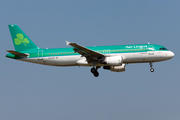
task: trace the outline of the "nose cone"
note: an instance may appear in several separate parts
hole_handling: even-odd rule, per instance
[[[169,51],[168,56],[168,57],[173,58],[175,54],[171,51]]]

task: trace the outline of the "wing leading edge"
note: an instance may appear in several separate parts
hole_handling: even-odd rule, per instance
[[[67,45],[70,45],[75,48],[73,50],[78,53],[82,55],[84,57],[88,56],[93,57],[104,57],[104,55],[102,54],[87,48],[83,46],[79,45],[75,43],[73,43],[66,41]]]

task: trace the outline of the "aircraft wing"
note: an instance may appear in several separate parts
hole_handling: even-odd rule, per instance
[[[87,48],[83,46],[79,45],[75,43],[73,43],[66,41],[67,45],[70,45],[75,48],[73,50],[78,53],[82,55],[84,57],[94,59],[91,57],[104,57],[104,55],[102,54]]]

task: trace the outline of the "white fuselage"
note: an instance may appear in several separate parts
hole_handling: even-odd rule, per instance
[[[85,57],[81,57],[81,55],[71,55],[67,56],[54,56],[37,58],[31,58],[17,59],[19,60],[29,62],[46,65],[57,66],[93,66],[93,63],[89,63],[87,62]],[[155,62],[164,61],[170,59],[174,57],[174,53],[170,51],[149,51],[147,52],[140,52],[128,53],[110,54],[108,54],[114,56],[118,56],[118,55],[123,57],[123,63],[127,64],[130,63],[140,63]],[[96,66],[104,66],[104,64],[96,64]]]

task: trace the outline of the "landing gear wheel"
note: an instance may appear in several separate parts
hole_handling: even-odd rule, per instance
[[[93,66],[93,68],[91,68],[91,72],[94,73],[96,72],[96,70]]]
[[[154,72],[154,69],[152,68],[149,70],[152,72]]]
[[[99,76],[99,74],[97,70],[99,70],[97,69],[101,67],[95,67],[97,68],[92,67],[94,68],[91,68],[90,72],[91,70],[91,74],[92,72],[94,76],[97,77]]]
[[[99,75],[99,73],[97,71],[93,73],[95,77],[98,77]]]

